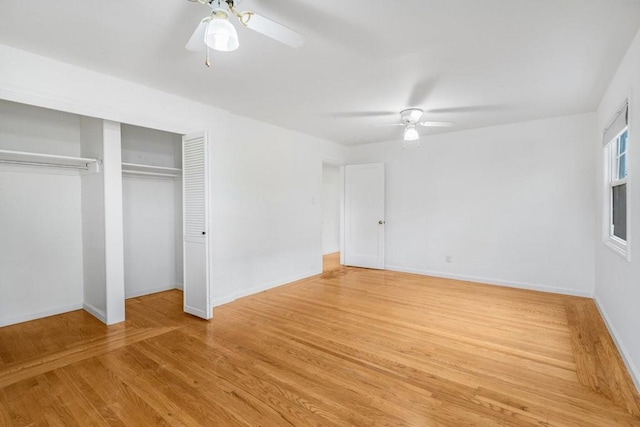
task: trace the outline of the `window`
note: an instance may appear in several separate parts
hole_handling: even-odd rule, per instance
[[[604,132],[605,188],[604,200],[605,204],[605,210],[604,239],[606,244],[620,254],[628,258],[628,222],[629,207],[627,202],[628,170],[628,107],[626,103],[617,114],[611,124]]]

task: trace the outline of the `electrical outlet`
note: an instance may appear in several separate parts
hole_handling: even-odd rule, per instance
[[[450,255],[446,255],[445,258],[446,263],[452,263],[452,256]]]

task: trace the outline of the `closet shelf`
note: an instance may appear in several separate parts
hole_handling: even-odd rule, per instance
[[[0,163],[11,164],[16,164],[32,166],[55,167],[88,170],[97,170],[97,165],[101,164],[101,160],[93,158],[87,158],[67,156],[30,152],[26,152],[9,150],[0,150]]]
[[[182,170],[177,168],[157,166],[130,163],[126,163],[122,162],[122,170],[123,174],[140,175],[163,177],[171,177],[173,178],[181,176]]]

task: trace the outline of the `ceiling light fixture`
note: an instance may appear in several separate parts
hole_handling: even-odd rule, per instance
[[[229,22],[227,13],[221,10],[215,10],[211,19],[207,27],[205,38],[206,45],[212,49],[225,52],[236,50],[239,46],[238,34],[234,26]]]
[[[407,141],[412,142],[416,141],[415,142],[416,147],[420,147],[419,135],[416,128],[414,124],[407,124],[407,125],[404,132],[403,145],[403,149],[407,147]]]
[[[414,141],[419,139],[419,135],[415,127],[415,125],[407,125],[404,134],[404,140],[407,141]]]
[[[300,47],[304,45],[306,39],[303,35],[267,18],[250,11],[237,11],[234,6],[243,0],[188,0],[211,7],[211,15],[201,20],[184,48],[193,51],[206,51],[205,66],[210,67],[209,55],[211,49],[224,52],[235,51],[239,46],[239,38],[235,28],[228,19],[232,16],[236,17],[242,25],[246,27],[291,47]]]

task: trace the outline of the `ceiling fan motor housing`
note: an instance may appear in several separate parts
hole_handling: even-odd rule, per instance
[[[400,112],[401,116],[401,119],[404,124],[415,124],[420,119],[423,114],[423,110],[416,108],[409,108],[411,109],[407,109]]]

